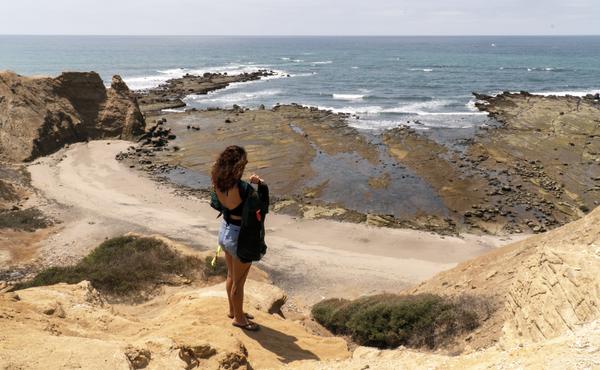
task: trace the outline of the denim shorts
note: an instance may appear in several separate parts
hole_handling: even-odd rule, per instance
[[[240,230],[240,226],[229,223],[223,220],[220,230],[218,240],[218,244],[226,251],[232,256],[237,258],[237,254],[238,238]]]

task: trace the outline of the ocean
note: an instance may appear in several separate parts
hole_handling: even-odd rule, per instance
[[[225,72],[230,74],[266,69],[276,70],[277,75],[260,81],[234,84],[225,89],[201,96],[190,96],[185,99],[191,108],[229,107],[235,104],[250,107],[280,103],[296,103],[356,114],[351,125],[364,129],[383,129],[403,124],[414,125],[417,129],[443,128],[447,129],[472,127],[484,121],[486,116],[476,110],[471,92],[494,94],[503,91],[529,91],[533,93],[582,95],[600,91],[600,36],[564,37],[256,37],[229,37],[187,36],[174,37],[88,36],[0,36],[0,70],[7,69],[26,75],[58,75],[62,70],[97,71],[108,85],[113,74],[120,74],[132,89],[149,88],[186,73]]]

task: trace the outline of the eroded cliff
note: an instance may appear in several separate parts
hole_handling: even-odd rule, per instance
[[[145,123],[136,99],[119,76],[114,76],[111,87],[107,90],[98,74],[94,72],[66,72],[55,78],[43,77],[24,77],[9,71],[0,73],[0,157],[5,160],[14,161],[28,161],[53,152],[69,143],[101,138],[115,138],[130,139],[144,132]]]

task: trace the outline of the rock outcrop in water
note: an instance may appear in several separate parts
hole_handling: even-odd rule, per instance
[[[138,92],[139,99],[142,111],[146,113],[159,112],[163,109],[185,108],[186,104],[183,100],[187,95],[204,95],[216,90],[225,88],[232,83],[248,82],[258,80],[262,78],[275,75],[275,71],[263,70],[259,70],[254,72],[229,75],[226,73],[205,73],[202,75],[193,75],[187,74],[180,78],[174,78],[155,88]]]
[[[24,77],[12,72],[0,72],[0,156],[4,159],[12,161],[28,161],[40,156],[46,155],[59,149],[65,144],[100,138],[115,138],[130,139],[144,132],[145,123],[136,99],[119,76],[114,76],[111,88],[106,89],[99,75],[94,72],[66,72],[55,78],[43,77]]]
[[[400,162],[408,166],[433,187],[451,212],[451,217],[466,228],[495,233],[530,231],[539,233],[580,218],[600,203],[600,102],[593,96],[583,98],[570,96],[563,97],[534,95],[523,93],[504,93],[494,97],[475,93],[478,108],[496,119],[497,125],[491,127],[485,126],[459,150],[452,150],[430,138],[409,128],[397,128],[386,132],[383,136],[391,154]]]

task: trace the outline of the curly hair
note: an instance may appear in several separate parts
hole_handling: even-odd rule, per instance
[[[242,177],[247,161],[247,155],[245,149],[239,146],[233,145],[227,147],[220,155],[212,167],[211,174],[212,183],[220,192],[225,192],[232,188]]]

